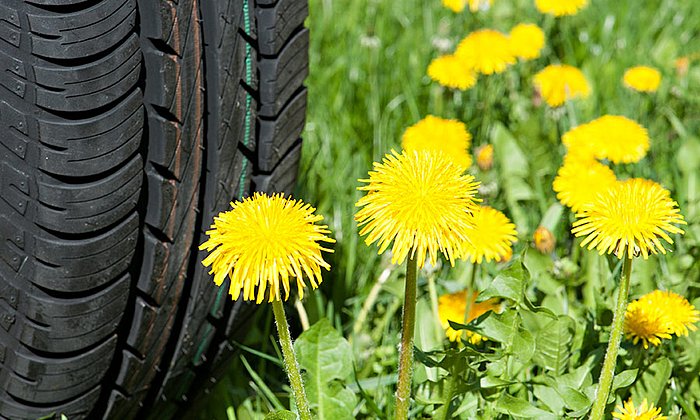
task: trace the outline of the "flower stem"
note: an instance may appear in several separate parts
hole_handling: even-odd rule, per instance
[[[287,372],[293,394],[301,420],[312,420],[308,401],[305,393],[302,379],[297,362],[292,343],[284,309],[283,304],[280,300],[274,300],[272,305],[284,361],[285,369]]]
[[[411,388],[413,357],[413,342],[415,326],[417,261],[414,256],[410,256],[407,261],[405,285],[405,298],[403,307],[401,345],[400,348],[399,360],[398,381],[396,395],[396,406],[395,419],[400,420],[404,420],[408,418]]]
[[[623,264],[616,307],[613,319],[612,328],[600,378],[595,401],[591,411],[590,420],[603,420],[607,401],[613,380],[617,356],[621,341],[628,296],[630,287],[630,276],[632,261],[630,257],[625,257]]]
[[[473,297],[478,266],[475,262],[471,264],[472,270],[466,286],[466,295],[465,311],[464,315],[463,324],[468,324],[470,320],[470,314],[473,303]],[[468,330],[463,330],[463,336],[468,339]]]

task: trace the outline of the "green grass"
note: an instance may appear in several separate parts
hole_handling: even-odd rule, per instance
[[[676,243],[674,254],[634,265],[632,297],[661,286],[694,298],[700,296],[700,247],[700,58],[692,61],[688,75],[679,78],[674,67],[675,58],[700,53],[700,8],[691,1],[592,0],[590,6],[574,17],[557,20],[540,15],[530,0],[497,0],[489,12],[456,15],[441,6],[439,0],[310,0],[309,27],[311,31],[308,117],[296,196],[318,207],[338,242],[329,258],[332,267],[318,293],[311,293],[304,303],[312,323],[325,316],[352,342],[359,379],[376,378],[363,386],[382,410],[391,402],[393,389],[386,379],[395,369],[402,285],[401,269],[394,269],[363,324],[352,330],[363,303],[382,271],[391,267],[386,257],[376,255],[376,247],[366,247],[353,220],[359,178],[364,178],[372,164],[393,148],[399,149],[403,130],[429,113],[465,121],[474,137],[474,145],[496,142],[496,168],[487,174],[472,171],[489,189],[484,201],[508,214],[517,223],[519,238],[514,254],[520,254],[531,246],[531,234],[557,202],[550,185],[564,155],[559,136],[571,126],[608,113],[625,115],[647,126],[653,142],[649,155],[640,164],[615,167],[617,175],[650,177],[670,189],[689,223],[686,235]],[[457,41],[472,30],[487,27],[507,31],[518,22],[535,22],[547,30],[547,46],[540,59],[514,66],[504,74],[480,78],[475,88],[462,93],[447,91],[430,82],[425,73],[428,63],[446,46],[451,51]],[[238,361],[210,397],[195,408],[201,418],[224,418],[237,410],[238,418],[262,418],[258,415],[287,402],[286,378],[278,364],[250,351],[242,350],[250,369]],[[576,247],[568,232],[572,216],[565,210],[560,219],[548,220],[559,239],[558,257],[574,264],[576,272],[566,284],[543,268],[532,292],[538,303],[557,311],[568,310],[581,316],[601,303],[600,291],[610,292],[611,280],[601,280],[599,261]],[[580,66],[592,85],[592,95],[561,112],[533,105],[532,75],[547,64],[559,62]],[[661,89],[650,97],[629,91],[620,84],[625,68],[639,64],[656,66],[664,75]],[[280,359],[270,332],[270,315],[262,310],[246,343],[258,352]],[[437,270],[439,292],[459,289],[472,267],[462,262],[454,270]],[[478,284],[484,288],[500,267],[486,263]],[[425,334],[417,344],[434,345],[436,340]],[[417,376],[433,374],[418,368]]]

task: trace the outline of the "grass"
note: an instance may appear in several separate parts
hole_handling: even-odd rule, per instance
[[[311,324],[326,316],[350,340],[356,357],[358,380],[380,408],[392,401],[391,373],[395,371],[402,284],[400,273],[359,238],[353,218],[359,178],[365,177],[372,164],[393,148],[399,149],[402,131],[429,113],[466,122],[474,138],[474,145],[496,143],[496,169],[476,177],[488,187],[484,197],[489,204],[503,211],[516,222],[520,239],[514,249],[516,256],[531,246],[531,234],[540,223],[550,224],[559,240],[557,255],[575,267],[572,281],[564,286],[550,273],[542,272],[536,295],[539,304],[559,310],[568,304],[580,313],[601,303],[600,292],[613,286],[600,279],[599,259],[587,258],[567,233],[572,217],[566,209],[560,216],[551,184],[564,155],[559,136],[571,126],[608,113],[626,115],[648,127],[653,148],[642,164],[616,166],[617,175],[649,177],[669,188],[689,223],[686,235],[676,244],[674,254],[634,265],[632,297],[658,287],[675,290],[692,299],[700,295],[698,279],[700,250],[700,74],[700,9],[690,1],[594,1],[578,15],[557,21],[539,14],[530,0],[496,0],[493,9],[485,13],[456,15],[441,6],[439,0],[310,0],[309,26],[311,31],[308,116],[296,196],[314,205],[326,218],[336,240],[335,253],[329,256],[333,270],[326,274],[319,293],[312,293],[304,302]],[[431,59],[449,49],[470,30],[486,27],[507,31],[518,22],[538,23],[549,35],[542,59],[519,64],[501,75],[480,78],[475,88],[457,94],[434,85],[424,73]],[[260,418],[264,412],[286,404],[288,390],[277,347],[271,337],[269,312],[262,310],[246,342],[250,349],[241,349],[246,361],[237,360],[211,396],[195,408],[200,418]],[[532,75],[547,64],[558,62],[579,66],[593,86],[592,97],[555,111],[533,105]],[[663,73],[663,85],[654,96],[640,95],[621,86],[624,69],[637,64],[653,65]],[[459,264],[453,271],[437,270],[439,292],[457,290],[473,268],[468,264]],[[361,325],[354,325],[379,276],[386,270],[389,276]],[[680,78],[673,63],[678,57],[695,55],[687,75]],[[499,268],[486,263],[478,285],[484,287]],[[437,337],[419,336],[417,346],[435,344]],[[433,374],[427,369],[418,369],[416,376]]]

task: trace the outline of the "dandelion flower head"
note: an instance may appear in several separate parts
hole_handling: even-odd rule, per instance
[[[472,213],[476,208],[476,193],[479,185],[471,175],[464,174],[464,169],[442,153],[426,150],[400,153],[393,151],[385,156],[382,162],[374,164],[374,170],[369,172],[369,179],[359,180],[367,184],[357,189],[368,192],[356,204],[359,209],[354,218],[361,228],[360,235],[367,235],[365,241],[368,246],[378,241],[380,255],[392,244],[392,263],[402,263],[410,253],[417,261],[419,267],[423,267],[427,254],[431,264],[435,264],[440,251],[453,265],[455,258],[462,257],[472,226]]]
[[[527,60],[538,58],[545,44],[545,35],[541,28],[534,24],[526,24],[520,23],[511,29],[509,35],[512,51],[515,56],[522,59]]]
[[[456,120],[444,119],[430,115],[407,129],[404,133],[402,139],[402,145],[403,149],[409,152],[424,150],[430,150],[442,152],[456,164],[466,169],[470,167],[472,162],[471,156],[468,150],[471,143],[471,136],[465,124]]]
[[[595,154],[597,159],[607,159],[614,163],[634,163],[640,161],[646,154],[650,147],[650,141],[647,130],[640,124],[630,119],[623,116],[613,115],[605,115],[588,123],[586,132],[590,139],[591,144],[595,144]]]
[[[636,91],[643,92],[655,92],[659,87],[661,80],[661,74],[657,69],[646,66],[638,66],[627,69],[624,74],[623,79],[624,85]]]
[[[545,227],[540,225],[535,231],[533,235],[533,240],[535,247],[540,253],[545,254],[549,254],[553,252],[555,248],[556,244],[556,238],[550,230]]]
[[[639,407],[635,407],[635,406],[631,398],[621,406],[616,406],[617,411],[612,413],[612,415],[615,419],[624,420],[667,420],[666,416],[661,415],[661,409],[658,407],[654,407],[654,404],[649,404],[646,398],[644,399]]]
[[[550,14],[558,17],[577,14],[579,10],[586,6],[589,0],[535,0],[535,4],[538,11],[544,14]]]
[[[211,268],[210,274],[214,273],[214,282],[220,286],[228,274],[230,278],[230,294],[235,301],[243,292],[243,300],[255,300],[260,303],[268,296],[268,301],[280,300],[283,288],[287,300],[290,290],[290,279],[295,277],[300,299],[303,298],[306,277],[314,289],[321,283],[321,268],[330,269],[329,265],[322,259],[321,251],[333,252],[321,246],[321,242],[334,243],[333,239],[326,236],[330,232],[325,225],[316,225],[324,217],[314,214],[315,209],[299,200],[288,199],[279,194],[270,196],[256,192],[252,198],[246,198],[240,202],[231,203],[232,209],[216,216],[210,230],[206,233],[210,238],[198,248],[210,253],[203,261],[203,265]]]
[[[481,29],[473,32],[466,36],[458,45],[455,54],[458,57],[470,68],[479,73],[486,74],[501,73],[510,65],[514,64],[516,60],[511,48],[509,38],[501,32],[490,29]]]
[[[455,55],[442,55],[434,60],[428,66],[427,73],[430,78],[445,87],[462,90],[466,90],[474,86],[476,82],[476,74],[472,69],[467,66],[465,62]]]
[[[468,257],[472,263],[476,263],[481,264],[483,260],[489,261],[494,260],[499,261],[508,255],[512,245],[517,239],[517,235],[515,225],[501,212],[493,208],[486,206],[481,206],[474,211],[473,218],[474,227],[469,233],[469,243],[466,248]]]
[[[578,212],[582,210],[585,204],[593,201],[598,193],[606,190],[616,184],[617,180],[613,171],[608,167],[594,160],[590,161],[567,157],[558,171],[553,183],[553,189],[557,195],[557,199],[564,205],[570,208],[574,212]]]
[[[645,349],[650,343],[658,347],[662,339],[670,339],[672,334],[679,336],[687,336],[690,329],[694,331],[698,329],[694,324],[700,320],[700,312],[682,296],[670,291],[656,290],[643,296],[629,304],[627,310],[625,318],[625,334],[628,339],[632,339],[634,344],[641,341]]]
[[[464,332],[470,343],[477,344],[487,339],[477,333],[467,330],[455,330],[450,326],[449,321],[455,322],[461,324],[468,323],[489,311],[498,311],[500,306],[495,299],[490,299],[486,301],[477,303],[476,300],[479,295],[475,292],[471,294],[471,302],[469,316],[465,319],[467,291],[461,291],[455,293],[443,295],[438,298],[438,315],[441,323],[449,340],[453,342],[458,342]]]
[[[534,77],[534,84],[538,89],[550,107],[557,107],[563,105],[565,101],[581,97],[588,97],[590,93],[590,87],[585,77],[581,71],[574,66],[556,64],[558,65],[549,65],[539,72]]]
[[[586,204],[580,212],[576,213],[578,220],[573,223],[572,233],[576,236],[587,236],[580,245],[589,249],[596,248],[600,254],[615,252],[620,260],[625,254],[630,258],[634,258],[637,248],[641,253],[646,260],[650,252],[654,254],[660,253],[665,254],[666,250],[659,238],[670,244],[674,244],[670,234],[685,233],[675,225],[686,224],[676,202],[671,199],[669,192],[657,183],[637,178],[618,182],[613,186],[597,195],[593,201]]]

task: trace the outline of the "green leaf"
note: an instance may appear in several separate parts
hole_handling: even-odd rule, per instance
[[[513,136],[503,124],[499,123],[495,123],[492,132],[492,141],[494,145],[495,155],[499,161],[498,163],[504,179],[512,178],[523,178],[527,177],[529,170],[528,161],[526,155],[524,154]]]
[[[557,390],[567,408],[575,411],[579,411],[586,410],[592,403],[585,394],[575,389],[568,386],[559,386]]]
[[[513,342],[514,354],[515,358],[524,363],[529,362],[534,355],[536,346],[535,341],[532,335],[528,330],[520,328],[517,333],[513,338]]]
[[[515,260],[511,266],[500,272],[486,289],[479,294],[479,301],[483,301],[493,297],[497,297],[509,299],[519,304],[523,301],[524,290],[529,278],[529,274],[524,267],[520,260]]]
[[[575,332],[575,324],[573,319],[567,316],[563,315],[551,321],[538,331],[536,335],[536,352],[533,358],[537,364],[552,372],[557,376],[562,375],[565,371],[569,360],[571,356],[571,345]]]
[[[503,394],[496,403],[495,410],[501,413],[519,417],[545,419],[556,419],[557,417],[554,413],[532,406],[528,401],[510,396],[511,395]]]
[[[481,322],[478,332],[483,335],[494,341],[506,344],[511,344],[518,324],[518,316],[516,311],[508,310],[500,314],[492,313]]]
[[[332,326],[328,319],[323,318],[299,336],[294,345],[300,367],[305,370],[305,386],[311,407],[315,412],[315,419],[335,419],[352,418],[353,411],[357,403],[357,398],[353,392],[345,386],[344,380],[353,373],[353,360],[351,346]]]
[[[264,417],[264,420],[297,420],[298,416],[292,412],[287,410],[280,410],[282,411],[277,411],[269,413]]]
[[[672,363],[668,358],[664,357],[659,359],[645,370],[632,388],[631,393],[634,401],[642,401],[645,397],[648,402],[658,405],[659,400],[663,392],[668,386],[668,381],[672,372]]]
[[[617,373],[614,377],[613,382],[610,393],[614,394],[616,390],[627,387],[633,384],[636,378],[638,373],[638,369],[630,369]]]

